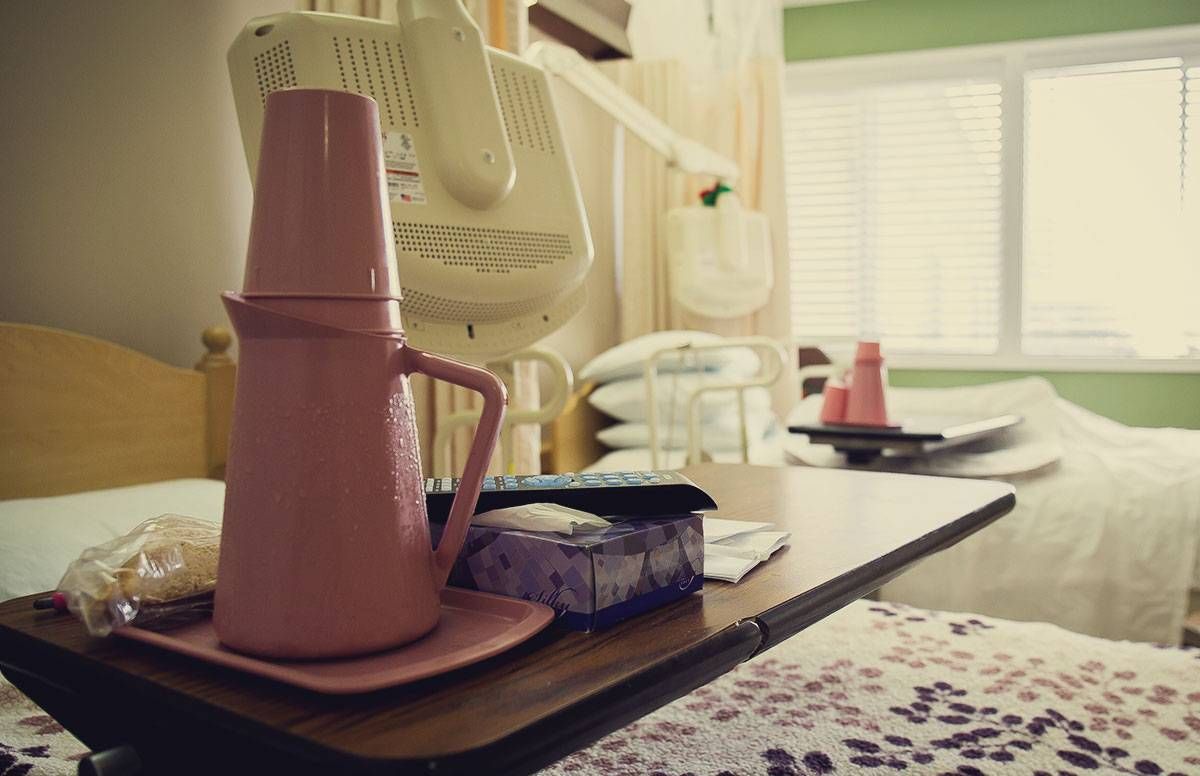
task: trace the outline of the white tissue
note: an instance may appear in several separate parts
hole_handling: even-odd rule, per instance
[[[532,503],[517,506],[492,510],[474,515],[471,525],[510,529],[557,533],[571,536],[577,530],[581,531],[601,529],[611,526],[611,522],[594,514],[551,503]]]

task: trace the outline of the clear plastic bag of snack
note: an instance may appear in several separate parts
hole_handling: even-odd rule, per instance
[[[212,596],[215,591],[221,524],[207,520],[172,514],[165,514],[145,521],[127,534],[85,551],[69,565],[57,589],[66,597],[67,608],[83,621],[90,634],[105,637],[114,629],[136,621],[139,626],[188,611],[211,611]]]

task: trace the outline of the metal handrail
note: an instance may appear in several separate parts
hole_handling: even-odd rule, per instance
[[[732,390],[736,391],[740,429],[740,442],[743,461],[749,462],[749,443],[746,413],[745,389],[773,385],[781,376],[787,357],[779,343],[768,337],[751,336],[728,338],[718,343],[666,348],[655,351],[645,359],[643,368],[647,395],[647,417],[652,468],[660,469],[657,393],[658,362],[667,354],[686,359],[693,358],[697,353],[732,348],[748,348],[758,353],[760,358],[760,373],[750,378],[728,380],[697,388],[689,398],[687,464],[699,463],[702,451],[702,428],[700,422],[701,401],[705,393]]]
[[[531,347],[485,364],[510,382],[514,363],[521,361],[538,361],[547,367],[551,381],[550,396],[535,409],[508,409],[502,425],[500,446],[502,467],[505,473],[512,473],[513,457],[511,431],[513,427],[525,424],[544,424],[556,419],[565,407],[574,388],[574,376],[570,365],[557,352],[541,347]],[[480,418],[480,409],[470,409],[453,412],[437,421],[433,446],[433,470],[448,472],[452,470],[450,443],[456,431],[476,425]]]

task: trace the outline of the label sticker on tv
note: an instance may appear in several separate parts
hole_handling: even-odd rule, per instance
[[[427,200],[423,185],[413,136],[405,132],[385,132],[383,139],[383,154],[389,199],[393,202],[401,202],[411,204],[426,204]]]

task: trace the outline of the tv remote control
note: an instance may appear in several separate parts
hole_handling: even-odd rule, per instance
[[[552,503],[615,519],[675,515],[715,509],[717,505],[705,491],[677,471],[632,471],[622,472],[490,476],[485,479],[475,513],[532,503]],[[460,478],[429,478],[425,480],[426,502],[430,520],[444,523],[460,482]]]

